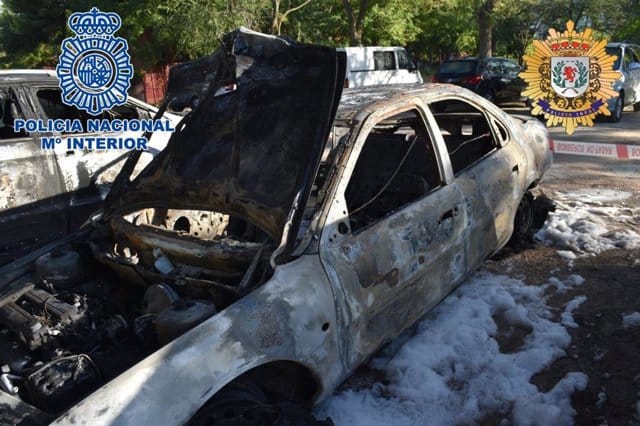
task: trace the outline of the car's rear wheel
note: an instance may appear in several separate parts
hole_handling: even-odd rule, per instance
[[[620,121],[622,117],[622,113],[624,108],[624,93],[620,92],[618,97],[617,97],[614,109],[611,114],[610,121],[616,123]]]
[[[509,244],[512,245],[522,244],[531,241],[534,231],[534,200],[533,196],[530,192],[526,192],[520,202],[516,211],[514,222],[514,229]]]
[[[187,425],[192,426],[224,426],[239,425],[262,426],[330,426],[334,423],[329,419],[319,421],[315,419],[309,410],[291,401],[271,401],[257,385],[248,381],[237,381],[228,385],[219,392],[197,412]]]

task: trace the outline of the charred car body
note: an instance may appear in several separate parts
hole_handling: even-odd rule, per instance
[[[0,75],[0,236],[0,267],[77,229],[86,221],[88,215],[99,208],[111,183],[127,155],[120,150],[91,149],[69,149],[66,142],[72,137],[124,137],[136,139],[142,136],[142,131],[94,131],[87,129],[86,122],[98,118],[63,103],[58,79],[54,71],[38,70],[1,70]],[[126,103],[101,114],[99,118],[106,122],[151,119],[158,109],[129,96]],[[18,121],[61,121],[66,120],[83,123],[83,131],[76,133],[63,128],[53,129],[41,128],[28,130],[13,126]],[[138,170],[166,145],[170,132],[156,132],[150,140]],[[40,137],[57,137],[61,142],[49,149],[43,149]],[[161,118],[177,125],[180,117],[166,112]]]
[[[130,178],[139,154],[131,154],[101,209],[80,232],[0,269],[3,374],[0,411],[20,418],[49,413],[56,424],[211,424],[219,417],[270,417],[275,422],[327,397],[353,370],[447,295],[487,257],[505,245],[512,235],[527,236],[533,224],[533,189],[551,163],[547,130],[535,120],[513,118],[473,93],[450,85],[382,87],[346,92],[341,96],[346,58],[332,49],[298,44],[241,29],[227,36],[217,54],[172,69],[167,100],[192,107],[164,149],[136,178]],[[219,96],[220,87],[234,87]]]

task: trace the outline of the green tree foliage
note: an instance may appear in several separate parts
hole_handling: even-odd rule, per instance
[[[2,44],[1,50],[7,55],[2,59],[8,65],[14,67],[29,67],[55,64],[58,53],[58,49],[54,46],[60,43],[66,34],[66,27],[67,11],[69,7],[73,7],[72,1],[50,0],[34,1],[34,2],[19,0],[4,0],[2,4],[2,13],[0,17],[0,36]]]
[[[282,33],[301,42],[326,45],[331,46],[346,46],[349,44],[348,25],[342,0],[316,0],[305,6],[303,11],[290,15],[289,19],[283,25]]]
[[[420,30],[414,42],[410,44],[414,55],[424,61],[437,62],[460,53],[475,53],[477,32],[473,23],[475,10],[469,6],[464,0],[423,0],[417,8],[416,25]]]
[[[131,53],[137,62],[147,67],[157,63],[169,63],[191,59],[211,53],[219,46],[219,40],[221,35],[235,28],[242,26],[262,31],[268,26],[270,2],[266,0],[185,0],[170,2],[159,0],[144,0],[139,2],[128,3],[120,13],[124,20],[129,33],[128,39],[131,47]]]
[[[72,34],[66,27],[67,17],[75,11],[83,11],[95,6],[103,10],[118,12],[124,21],[118,35],[127,38],[136,69],[149,69],[163,64],[192,59],[216,50],[221,34],[241,26],[264,32],[279,32],[286,36],[305,42],[335,46],[346,46],[352,44],[379,45],[406,45],[422,61],[436,62],[451,56],[478,53],[481,18],[492,22],[491,46],[494,55],[509,56],[519,60],[533,39],[545,36],[549,27],[563,29],[568,19],[575,20],[578,30],[590,25],[596,33],[611,40],[627,40],[640,42],[640,0],[619,0],[614,5],[608,0],[491,0],[491,8],[486,8],[487,0],[171,0],[139,0],[134,2],[122,0],[4,0],[0,5],[0,64],[6,67],[23,67],[36,68],[56,65],[61,41]]]
[[[374,3],[369,12],[365,18],[364,24],[363,43],[370,45],[406,45],[416,40],[421,30],[418,24],[417,16],[418,12],[418,2],[409,0],[387,0]]]
[[[355,35],[356,40],[352,40],[348,16],[344,0],[314,0],[301,11],[290,18],[283,27],[282,33],[301,41],[343,47],[351,44],[378,45],[406,45],[416,40],[421,30],[417,16],[420,12],[421,0],[369,0],[365,1],[349,0],[355,20],[364,6],[366,11],[362,17],[362,24],[361,33]]]
[[[3,2],[0,16],[1,48],[6,54],[3,65],[11,67],[31,67],[54,66],[57,61],[61,40],[73,34],[65,27],[68,16],[75,11],[84,11],[94,6],[100,9],[119,13],[124,22],[118,34],[129,41],[130,51],[136,65],[145,67],[195,58],[209,53],[217,48],[220,35],[240,26],[269,31],[271,0],[181,0],[169,2],[162,0],[143,0],[132,2],[113,0],[94,0],[90,2],[83,0],[9,0]]]

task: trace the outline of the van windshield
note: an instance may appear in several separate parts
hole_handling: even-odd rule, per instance
[[[403,49],[397,51],[398,64],[398,68],[401,69],[410,69],[414,68],[414,66],[407,52]]]

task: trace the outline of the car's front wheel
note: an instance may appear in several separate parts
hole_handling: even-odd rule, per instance
[[[522,244],[531,241],[534,231],[534,200],[533,195],[529,192],[524,194],[517,208],[514,221],[514,229],[509,244],[514,245]]]
[[[272,401],[255,383],[247,381],[235,381],[228,385],[220,391],[195,414],[188,424],[190,426],[220,426],[242,425],[265,426],[330,426],[334,423],[329,419],[321,421],[315,419],[308,409],[291,401]]]
[[[639,112],[640,110],[640,102],[633,104],[633,108],[635,112]]]
[[[618,97],[616,99],[615,106],[614,104],[614,109],[611,114],[610,121],[616,123],[620,121],[622,117],[622,113],[624,108],[624,93],[620,92]]]

